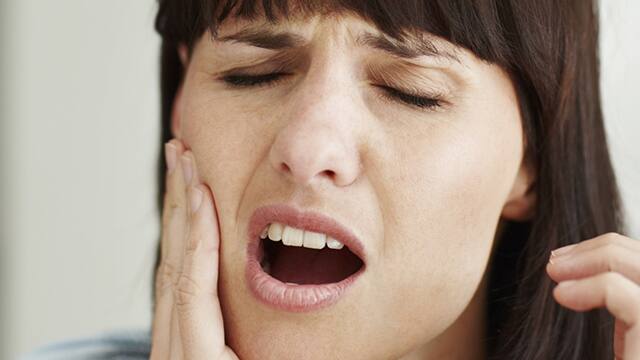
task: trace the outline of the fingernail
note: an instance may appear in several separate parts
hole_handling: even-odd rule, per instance
[[[191,183],[192,173],[192,166],[191,159],[187,156],[183,154],[181,157],[181,160],[184,178],[185,184],[189,184]]]
[[[168,173],[171,174],[175,168],[177,155],[177,151],[176,147],[172,144],[167,142],[166,144],[165,142],[165,157],[167,168]]]
[[[551,252],[551,256],[553,257],[562,255],[567,253],[574,248],[578,244],[574,244],[566,246],[554,250]]]
[[[194,213],[198,210],[202,202],[203,194],[201,190],[194,186],[190,186],[190,192],[189,196],[190,200],[191,212]]]

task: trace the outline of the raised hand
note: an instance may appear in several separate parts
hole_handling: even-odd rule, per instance
[[[553,280],[559,283],[553,293],[554,297],[561,305],[576,311],[585,311],[605,306],[616,319],[614,339],[615,359],[632,360],[640,360],[640,242],[615,233],[608,233],[583,242],[554,250],[546,270]]]
[[[166,176],[166,189],[162,219],[161,260],[155,284],[156,302],[152,331],[152,345],[150,358],[154,360],[169,359],[237,359],[237,357],[225,343],[222,315],[217,290],[220,238],[217,212],[214,203],[213,196],[208,186],[200,182],[193,153],[187,149],[179,140],[174,139],[164,145],[168,170]]]

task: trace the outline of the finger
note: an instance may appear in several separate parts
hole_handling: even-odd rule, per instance
[[[185,174],[185,181],[187,188],[191,185],[196,185],[200,183],[200,178],[194,154],[191,150],[185,150],[183,154],[181,159],[183,163],[187,164],[189,165],[184,167],[187,168],[187,172]]]
[[[623,359],[631,359],[640,360],[640,326],[636,325],[635,327],[631,329],[626,333],[625,340],[625,349],[624,354],[625,354]]]
[[[625,342],[624,340],[626,335],[629,330],[629,328],[625,323],[620,320],[616,319],[614,329],[614,344],[613,344],[615,359],[623,359]]]
[[[187,148],[183,153],[181,157],[181,161],[185,170],[184,176],[186,186],[187,190],[190,186],[198,185],[200,182],[200,176],[198,171],[195,157],[192,151]]]
[[[626,325],[629,329],[625,336],[625,346],[624,359],[640,359],[640,313],[640,286],[618,273],[612,272],[606,272],[584,279],[562,282],[553,291],[554,298],[562,305],[576,311],[585,311],[605,306],[611,314]]]
[[[631,250],[616,243],[611,243],[588,250],[584,250],[579,252],[571,252],[561,256],[557,256],[550,258],[547,270],[551,278],[558,282],[566,280],[583,278],[610,271],[619,273],[638,284],[640,284],[640,251]]]
[[[189,194],[191,225],[185,249],[184,266],[178,285],[176,295],[176,307],[178,311],[184,354],[187,359],[206,359],[217,358],[223,355],[226,347],[224,341],[223,320],[217,292],[220,237],[218,220],[212,195],[207,186],[200,184],[190,187]]]
[[[630,250],[640,252],[640,241],[635,240],[620,234],[613,232],[609,232],[585,241],[565,246],[552,251],[552,257],[562,256],[569,253],[573,254],[598,248],[610,244],[616,244],[622,247],[628,248]]]
[[[168,268],[171,284],[175,284],[177,281],[182,262],[184,237],[187,231],[188,219],[186,189],[183,164],[180,160],[184,151],[184,147],[180,141],[173,140],[169,143],[176,148],[176,160],[174,170],[167,176],[165,198],[163,210],[163,231],[161,239],[161,249],[162,255],[161,259]]]
[[[184,267],[184,256],[186,239],[189,232],[189,228],[191,224],[190,213],[188,209],[187,189],[197,182],[198,176],[195,164],[195,158],[190,150],[185,149],[180,158],[180,163],[182,170],[182,181],[181,185],[182,193],[185,197],[183,209],[185,213],[184,217],[185,221],[181,230],[180,239],[180,246],[175,248],[176,252],[176,276],[173,283],[174,295],[173,294],[174,304],[171,315],[170,348],[171,348],[170,359],[176,359],[183,358],[183,354],[184,345],[181,338],[179,315],[175,306],[175,289],[181,274]]]
[[[161,254],[161,259],[157,270],[155,288],[155,307],[152,328],[152,338],[151,359],[165,359],[170,350],[171,316],[173,305],[173,295],[172,291],[173,285],[177,279],[177,265],[176,254],[180,255],[178,246],[184,231],[186,202],[184,188],[181,184],[182,172],[178,157],[184,149],[180,141],[172,140],[165,144],[165,157],[167,165],[167,171],[165,179],[166,185],[162,217]]]
[[[179,246],[175,247],[176,253],[176,276],[173,288],[173,304],[171,316],[170,349],[170,359],[180,359],[184,358],[184,354],[185,344],[183,344],[178,311],[176,307],[176,291],[184,266],[184,256],[187,237],[190,231],[191,221],[189,209],[187,190],[193,181],[194,177],[195,166],[189,151],[185,149],[180,158],[182,173],[180,186],[184,197],[183,207],[185,224],[184,223],[179,236]]]

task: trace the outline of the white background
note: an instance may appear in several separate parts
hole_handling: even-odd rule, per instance
[[[151,271],[159,228],[155,197],[155,169],[159,147],[158,38],[152,29],[156,6],[154,1],[104,0],[6,0],[0,4],[0,156],[2,161],[0,191],[0,358],[12,358],[38,345],[70,337],[91,335],[104,330],[148,326],[150,319]],[[633,24],[640,16],[640,2],[631,0],[603,0],[603,95],[612,155],[628,211],[631,234],[640,237],[640,134],[640,119],[637,115],[640,79],[640,27]]]

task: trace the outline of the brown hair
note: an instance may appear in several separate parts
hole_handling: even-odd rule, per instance
[[[410,30],[426,31],[467,49],[483,60],[500,66],[510,74],[518,95],[526,144],[525,157],[536,169],[537,179],[532,190],[538,194],[534,220],[523,223],[508,222],[492,256],[489,277],[487,345],[490,359],[606,359],[612,356],[613,318],[603,309],[580,313],[561,308],[552,297],[553,283],[546,274],[545,267],[551,250],[612,231],[623,232],[623,224],[618,191],[608,152],[600,100],[598,46],[598,12],[596,0],[475,0],[327,0],[323,1],[294,1],[296,14],[339,12],[354,14],[372,23],[389,36],[400,39]],[[169,141],[172,103],[184,72],[175,47],[180,43],[187,44],[190,52],[196,39],[209,29],[215,35],[219,23],[232,16],[251,19],[263,14],[270,22],[293,13],[287,0],[159,0],[159,9],[156,20],[156,29],[162,36],[161,62],[162,142]],[[158,169],[158,201],[161,209],[165,186],[164,181],[165,165],[161,154]]]

